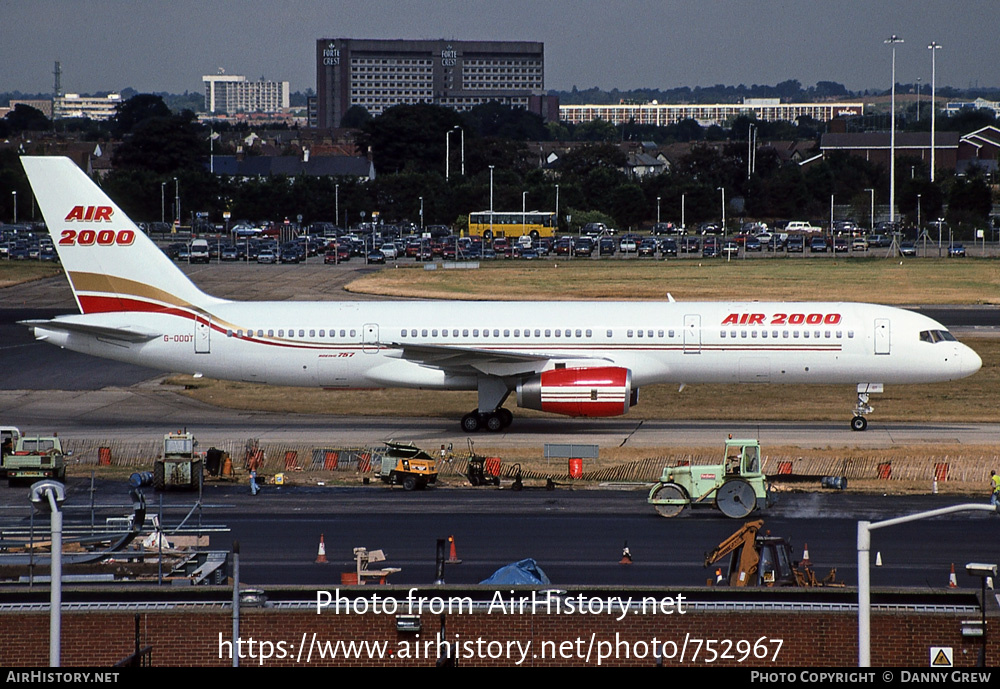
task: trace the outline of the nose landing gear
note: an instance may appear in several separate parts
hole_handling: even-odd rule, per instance
[[[857,403],[853,410],[854,415],[851,421],[851,429],[854,431],[866,431],[868,424],[865,416],[873,412],[873,408],[869,403],[869,393],[881,393],[883,390],[883,384],[863,383],[857,385]]]

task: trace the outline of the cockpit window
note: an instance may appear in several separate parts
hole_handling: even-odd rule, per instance
[[[945,341],[956,341],[956,339],[948,330],[929,330],[920,332],[920,340],[925,342],[934,343]]]

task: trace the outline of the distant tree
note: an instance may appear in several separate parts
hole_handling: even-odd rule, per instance
[[[468,127],[473,129],[479,136],[493,136],[523,141],[531,141],[546,140],[548,132],[541,116],[527,111],[523,108],[510,107],[496,101],[492,101],[473,108],[463,116]]]
[[[12,111],[9,112],[4,119],[10,133],[15,133],[25,131],[45,131],[51,129],[51,121],[39,110],[31,106],[23,104],[17,104]]]
[[[618,171],[623,169],[627,159],[625,154],[618,146],[608,143],[601,143],[575,148],[565,153],[561,158],[559,163],[562,174],[568,176],[582,177],[597,169],[607,169]]]
[[[186,111],[180,114],[147,118],[136,124],[132,132],[114,152],[114,163],[116,167],[147,170],[162,174],[175,174],[180,171],[202,169],[209,154],[208,141],[192,112]]]
[[[615,126],[609,122],[602,119],[596,119],[591,121],[578,124],[573,128],[573,134],[574,140],[581,141],[605,142],[618,140],[619,133]]]
[[[376,168],[385,173],[407,171],[418,172],[437,171],[444,172],[444,139],[447,132],[462,124],[461,116],[453,109],[427,104],[393,106],[363,125],[359,144],[364,152],[370,145]]]
[[[970,174],[954,178],[948,197],[948,221],[953,224],[966,223],[977,225],[982,225],[988,220],[992,207],[992,199],[990,189],[983,174],[974,168]]]
[[[348,128],[361,128],[373,118],[365,107],[361,105],[352,105],[345,113],[341,120],[341,127]]]
[[[640,186],[636,184],[631,183],[621,185],[614,189],[611,195],[611,209],[613,214],[620,226],[632,229],[637,228],[644,218],[648,215],[649,209],[644,195]]]
[[[160,96],[151,94],[139,94],[117,105],[117,113],[112,119],[113,126],[116,136],[122,137],[131,132],[139,125],[148,119],[170,117],[171,111]]]

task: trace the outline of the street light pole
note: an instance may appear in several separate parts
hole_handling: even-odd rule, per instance
[[[891,96],[891,124],[890,147],[890,185],[889,218],[890,223],[894,225],[895,183],[895,70],[896,43],[903,43],[903,39],[899,38],[894,34],[883,42],[892,46],[892,73]]]
[[[335,226],[339,224],[339,184],[335,184]]]
[[[928,47],[932,55],[932,82],[931,105],[931,138],[930,179],[931,183],[935,181],[935,161],[936,103],[935,99],[936,81],[936,51],[942,47],[933,41]]]
[[[657,198],[657,223],[658,225],[661,221],[661,198],[659,195]]]
[[[419,196],[420,204],[420,213],[421,233],[424,229],[424,200],[423,196]]]
[[[725,192],[724,187],[718,187],[722,194],[722,228],[724,238],[727,234],[726,225],[726,217],[725,213],[726,209]]]
[[[686,232],[686,220],[685,216],[686,208],[686,194],[682,192],[681,201],[681,225],[682,229]]]
[[[165,188],[166,182],[161,182],[161,224],[165,223]]]
[[[13,223],[17,225],[17,192],[12,190],[13,204]]]
[[[450,138],[451,130],[447,130],[446,133],[446,181],[449,181],[450,177]]]
[[[175,183],[175,212],[176,210],[175,224],[179,227],[181,216],[179,194],[179,185],[178,178],[174,177],[173,180]]]
[[[522,226],[521,230],[523,234],[526,223],[526,199],[527,191],[522,191]]]
[[[490,175],[490,237],[493,238],[493,225],[494,203],[494,188],[493,184],[494,170],[494,165],[489,165]]]
[[[857,526],[858,616],[858,667],[871,667],[870,602],[870,561],[871,531],[882,528],[962,511],[987,511],[997,513],[997,508],[989,505],[977,504],[960,504],[954,506],[923,512],[877,522],[859,521]]]
[[[558,232],[559,224],[559,186],[557,183],[555,186],[555,224],[556,226],[555,231]]]
[[[870,231],[874,232],[874,188],[868,188],[864,190],[870,192],[871,196],[871,210]]]

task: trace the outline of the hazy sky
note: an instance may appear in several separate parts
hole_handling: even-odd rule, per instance
[[[54,60],[62,63],[64,92],[89,92],[132,87],[140,91],[202,92],[201,76],[225,68],[227,73],[289,81],[293,91],[315,88],[315,42],[319,37],[542,41],[545,46],[545,84],[548,89],[618,88],[769,84],[796,78],[808,87],[820,79],[841,82],[852,90],[889,87],[892,55],[883,41],[894,33],[906,41],[897,47],[897,82],[931,81],[930,41],[937,41],[937,84],[960,87],[1000,85],[1000,4],[995,0],[663,0],[428,0],[385,2],[377,0],[0,0],[0,91],[50,92]]]

